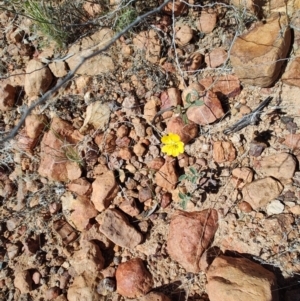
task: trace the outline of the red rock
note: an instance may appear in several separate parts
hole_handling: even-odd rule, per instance
[[[219,67],[225,63],[227,59],[227,53],[224,48],[214,48],[211,52],[205,55],[205,61],[208,67],[213,68]]]
[[[160,100],[159,98],[155,96],[151,96],[147,101],[144,107],[144,113],[145,119],[149,122],[151,122],[156,115],[158,111],[158,107],[160,104]]]
[[[84,178],[81,178],[74,180],[67,185],[68,190],[77,194],[78,195],[82,196],[86,196],[90,194],[92,190],[92,186],[90,182],[89,182]]]
[[[34,139],[38,138],[41,134],[47,125],[48,123],[47,117],[46,116],[41,114],[41,115],[32,114],[25,118],[25,131],[29,138]]]
[[[36,138],[31,138],[27,135],[26,130],[25,128],[21,129],[16,138],[16,144],[19,149],[25,152],[27,152],[32,153],[37,143],[38,139]]]
[[[66,218],[70,224],[74,225],[77,230],[81,231],[85,229],[89,224],[90,219],[95,218],[98,214],[98,212],[90,201],[88,197],[80,196],[74,197],[72,193],[67,191],[61,196],[63,213],[65,214]]]
[[[139,215],[140,211],[137,206],[136,202],[135,202],[134,198],[130,197],[127,197],[119,206],[120,209],[125,213],[132,217]]]
[[[264,23],[260,22],[248,32],[237,37],[231,49],[230,60],[236,74],[243,83],[263,87],[269,87],[275,82],[279,75],[283,63],[290,49],[291,37],[291,31],[288,25],[288,18],[286,15],[278,14],[274,14]]]
[[[100,248],[98,247],[96,243],[88,241],[82,241],[81,245],[79,250],[74,252],[73,256],[69,259],[70,263],[75,270],[78,275],[80,275],[84,273],[91,274],[96,274],[102,270],[104,266],[104,259],[101,252]]]
[[[151,161],[147,163],[148,168],[151,169],[158,171],[165,163],[165,161],[162,157],[159,157],[155,158]]]
[[[105,250],[111,247],[112,247],[112,243],[104,234],[100,232],[100,225],[97,223],[95,224],[87,229],[88,230],[83,230],[81,233],[80,240],[80,244],[84,244],[83,241],[97,241],[97,242],[101,249],[105,249]]]
[[[300,134],[290,134],[286,135],[284,143],[285,145],[293,150],[298,149],[300,149]]]
[[[25,84],[24,86],[25,92],[29,97],[36,96],[46,92],[50,86],[52,82],[53,78],[53,76],[49,68],[38,61],[34,59],[33,59],[28,62],[26,69]]]
[[[185,268],[187,272],[198,273],[200,270],[200,259],[202,254],[208,247],[212,241],[215,233],[218,227],[218,215],[216,210],[212,209],[207,209],[199,212],[188,212],[178,211],[171,219],[167,244],[168,252],[172,259],[180,263]]]
[[[266,205],[272,200],[279,196],[283,189],[282,184],[278,181],[270,177],[267,177],[262,179],[256,180],[251,183],[247,184],[243,187],[242,193],[243,195],[244,201],[248,202],[254,210]]]
[[[107,209],[104,213],[102,222],[100,227],[100,231],[109,239],[117,245],[122,247],[126,247],[131,249],[133,248],[142,242],[143,238],[142,234],[138,232],[135,228],[131,226],[126,216],[118,210],[114,209]]]
[[[141,188],[139,191],[139,200],[140,202],[144,202],[152,198],[153,197],[153,193],[150,188],[146,187],[147,188]]]
[[[244,201],[242,201],[238,206],[241,211],[246,213],[250,213],[252,210],[252,208],[250,204]]]
[[[273,301],[278,300],[278,293],[276,279],[275,275],[258,264],[251,261],[245,258],[236,258],[224,256],[220,256],[214,260],[207,273],[207,283],[206,288],[210,301],[234,301],[238,300],[257,301]]]
[[[0,85],[0,109],[1,111],[5,111],[9,110],[14,106],[15,102],[15,97],[16,91],[15,93],[15,88],[9,84],[5,83],[4,83]]]
[[[139,298],[140,301],[171,301],[171,299],[167,296],[160,292],[157,292],[153,291],[144,296]]]
[[[157,186],[161,187],[165,190],[169,192],[175,189],[175,187],[178,181],[178,176],[175,167],[175,163],[176,163],[174,159],[167,159],[165,163],[159,170],[155,175],[155,182]]]
[[[199,83],[198,82],[194,82],[184,89],[182,93],[182,97],[183,105],[186,106],[187,104],[188,94],[191,102],[194,102],[199,99],[203,96],[205,95],[205,87]]]
[[[148,293],[152,289],[153,285],[153,281],[152,276],[145,267],[143,261],[139,258],[135,258],[123,263],[118,266],[116,273],[117,288],[117,292],[124,297],[131,298],[138,298]]]
[[[215,11],[211,10],[202,10],[201,13],[200,17],[196,25],[198,30],[203,33],[207,34],[212,32],[216,25],[217,19],[217,14]]]
[[[218,119],[224,116],[224,112],[221,104],[216,94],[208,90],[204,97],[199,98],[203,103],[202,105],[189,107],[186,114],[189,120],[194,122],[197,124],[202,125],[206,125],[214,122]]]
[[[172,197],[171,193],[167,193],[169,192],[165,193],[164,193],[161,198],[161,206],[164,210],[172,201]]]
[[[53,118],[49,132],[45,133],[41,143],[41,162],[38,171],[41,176],[49,178],[50,180],[67,182],[70,178],[72,179],[79,178],[81,174],[80,166],[74,161],[69,160],[80,160],[80,157],[73,145],[77,144],[83,137],[68,123],[57,117]]]
[[[205,89],[209,89],[213,92],[216,93],[221,93],[226,96],[229,97],[234,97],[240,94],[241,90],[240,82],[238,78],[234,75],[225,75],[227,76],[210,77],[204,78],[199,81],[200,85],[202,85]]]
[[[192,122],[187,123],[186,125],[180,116],[173,116],[167,123],[167,133],[171,133],[176,134],[180,136],[180,139],[185,145],[193,139],[197,137],[198,133],[198,125]]]
[[[187,71],[196,71],[200,69],[203,63],[204,59],[204,55],[198,52],[194,52],[187,57],[184,62],[184,69]]]
[[[236,151],[233,145],[230,141],[215,141],[213,145],[213,156],[214,160],[218,163],[227,162],[232,162],[236,157]]]
[[[54,76],[58,78],[64,77],[68,72],[66,64],[64,61],[55,61],[51,63],[50,62],[49,67]]]
[[[98,211],[101,212],[108,207],[117,194],[119,189],[113,172],[109,170],[105,172],[101,175],[97,176],[95,180],[92,185],[93,189],[91,200]]]
[[[162,110],[168,108],[172,107],[172,106],[176,107],[182,103],[181,98],[180,91],[176,88],[170,88],[165,91],[162,92],[160,96],[161,104],[161,108]]]
[[[300,87],[300,75],[299,71],[300,67],[300,57],[298,56],[289,62],[285,71],[283,75],[282,76],[282,81],[287,84],[295,86]]]

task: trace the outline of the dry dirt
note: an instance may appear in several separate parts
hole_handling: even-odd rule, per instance
[[[162,292],[174,300],[208,300],[205,288],[206,279],[205,272],[191,273],[169,257],[167,250],[167,241],[170,219],[176,210],[198,211],[213,207],[219,214],[219,227],[211,244],[227,254],[249,258],[276,274],[280,299],[290,301],[288,292],[297,289],[299,299],[300,265],[299,231],[300,227],[300,183],[297,179],[299,147],[290,148],[284,143],[288,134],[298,134],[300,125],[299,96],[300,88],[286,85],[279,79],[268,89],[241,83],[241,92],[232,97],[220,96],[225,115],[212,124],[198,126],[199,134],[185,145],[185,154],[174,159],[178,176],[190,172],[190,166],[194,167],[198,175],[195,183],[178,181],[175,189],[167,191],[173,195],[170,204],[162,206],[163,198],[167,195],[157,181],[155,175],[158,171],[148,168],[147,163],[158,157],[164,158],[159,139],[165,133],[171,110],[158,115],[154,122],[144,117],[144,106],[152,95],[161,99],[161,93],[172,87],[177,87],[181,93],[185,86],[208,77],[234,74],[230,61],[216,68],[209,68],[205,62],[196,71],[186,72],[187,62],[195,51],[204,55],[221,46],[228,52],[240,21],[229,6],[217,5],[213,7],[218,12],[218,20],[213,31],[204,35],[195,25],[201,11],[197,2],[194,7],[190,4],[187,12],[177,16],[173,25],[172,16],[159,14],[149,18],[139,26],[134,28],[108,51],[116,66],[115,71],[89,77],[87,83],[79,84],[83,77],[76,75],[66,86],[35,111],[44,113],[50,121],[55,115],[68,122],[76,129],[80,129],[84,122],[89,104],[99,100],[103,103],[108,103],[111,111],[110,120],[103,133],[115,133],[124,124],[129,140],[124,142],[131,154],[131,160],[121,159],[117,154],[118,146],[113,138],[104,142],[100,151],[94,138],[103,131],[91,129],[84,134],[85,143],[72,146],[76,151],[75,163],[81,162],[82,177],[92,184],[95,165],[103,164],[113,171],[120,192],[109,206],[118,207],[121,201],[128,197],[136,202],[139,213],[130,217],[130,223],[144,234],[144,243],[132,249],[113,246],[106,249],[95,239],[101,250],[105,261],[104,268],[117,267],[119,263],[138,257],[143,259],[153,277],[155,290]],[[0,300],[51,300],[55,294],[50,288],[59,287],[60,300],[66,300],[69,288],[75,274],[70,261],[74,253],[79,250],[82,232],[75,228],[76,240],[65,244],[53,225],[58,221],[68,219],[66,211],[61,210],[62,197],[68,189],[67,183],[53,181],[39,174],[43,132],[32,152],[21,150],[15,142],[18,138],[2,144],[0,168],[1,183],[0,216]],[[44,39],[34,38],[25,16],[12,16],[2,21],[1,46],[1,76],[9,80],[14,72],[21,74],[19,83],[14,82],[17,89],[16,102],[11,109],[0,113],[0,129],[3,137],[16,125],[27,105],[33,101],[24,92],[24,74],[28,61],[34,57],[40,59],[52,47],[41,43]],[[274,211],[264,206],[255,209],[243,208],[244,192],[240,180],[232,181],[232,171],[237,168],[248,167],[254,171],[254,179],[261,179],[266,175],[258,170],[262,158],[281,153],[290,153],[296,161],[296,173],[284,181],[284,188],[276,198]],[[150,31],[150,27],[155,29],[159,36],[161,48],[158,60],[154,63],[147,60],[144,52],[134,49],[132,41],[142,29]],[[236,133],[225,135],[223,131],[242,118],[243,112],[248,113],[269,96],[273,97],[257,124],[248,126]],[[229,141],[234,145],[235,159],[216,163],[213,144],[217,141]],[[189,25],[193,30],[193,38],[184,46],[178,46],[176,56],[174,52],[173,26]],[[16,271],[27,269],[30,277],[41,277],[31,290],[23,294],[15,287]],[[30,49],[24,54],[13,50],[13,45],[21,46],[6,38],[13,28],[24,28],[26,44]],[[249,156],[253,142],[266,145],[261,156]],[[252,13],[246,13],[243,20],[246,31],[257,18]],[[151,193],[152,197],[142,204],[138,191],[146,187]],[[132,109],[122,108],[123,99],[132,96],[137,100]],[[98,300],[120,300],[125,299],[114,291]],[[86,158],[86,145],[95,147],[96,160]],[[180,189],[189,197],[185,209],[178,195]],[[86,228],[88,229],[98,224],[97,219],[91,218]],[[54,51],[54,56],[63,57],[66,53]],[[70,276],[64,284],[62,279],[65,274]],[[138,148],[133,148],[140,141],[145,142]],[[126,46],[132,47],[128,54]],[[157,105],[157,113],[162,108]]]

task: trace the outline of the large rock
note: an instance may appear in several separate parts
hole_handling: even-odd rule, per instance
[[[79,165],[81,159],[80,155],[77,151],[75,146],[83,137],[68,123],[56,117],[52,121],[49,132],[45,133],[41,143],[41,162],[38,171],[41,176],[46,177],[51,180],[67,182],[69,180],[74,180],[80,178],[81,174],[81,169]]]
[[[91,36],[83,39],[79,42],[73,45],[69,50],[68,54],[72,56],[66,61],[69,66],[70,70],[74,70],[78,65],[81,62],[82,58],[90,55],[108,45],[112,38],[114,34],[112,30],[108,28],[102,28]],[[93,76],[108,72],[112,72],[115,68],[112,58],[107,55],[101,54],[93,57],[84,63],[76,72],[76,74]]]
[[[25,92],[29,97],[36,96],[46,92],[50,86],[52,82],[53,78],[53,76],[49,68],[38,61],[34,59],[30,60],[26,68],[25,84],[24,86]]]
[[[295,158],[291,155],[287,153],[279,153],[264,157],[261,160],[257,160],[254,164],[254,168],[256,171],[264,176],[271,176],[279,180],[284,182],[293,178],[296,168],[297,163]]]
[[[244,300],[251,301],[278,301],[277,286],[275,275],[261,266],[245,258],[235,258],[224,256],[220,256],[214,260],[207,273],[207,283],[206,288],[210,301],[240,301]]]
[[[135,247],[143,241],[143,235],[139,232],[132,226],[130,225],[128,220],[126,216],[118,210],[114,209],[107,209],[104,213],[104,215],[101,223],[100,230],[105,236],[117,245],[123,247],[131,248],[131,249]]]
[[[251,206],[255,210],[268,204],[272,200],[279,196],[283,189],[283,185],[278,181],[271,177],[267,177],[262,179],[257,180],[245,185],[242,190],[244,201],[248,202]]]
[[[218,215],[216,210],[212,209],[207,209],[199,212],[189,212],[179,211],[172,217],[169,228],[169,232],[167,244],[168,253],[172,259],[180,263],[185,268],[187,272],[198,273],[200,270],[200,262],[201,256],[210,244],[218,227]]]
[[[135,258],[123,263],[118,266],[116,273],[117,288],[117,292],[124,297],[131,298],[137,298],[142,296],[148,293],[152,289],[153,283],[152,275],[149,272],[145,267],[143,261],[139,258]]]
[[[113,172],[109,170],[98,176],[97,176],[95,180],[92,185],[93,190],[91,198],[91,200],[98,211],[101,212],[107,208],[116,196],[118,192],[118,186]]]
[[[259,23],[250,31],[236,38],[235,42],[232,47],[231,52],[230,59],[236,75],[238,76],[241,81],[247,84],[260,86],[261,87],[268,87],[272,85],[278,77],[283,63],[290,48],[291,40],[291,33],[287,17],[281,14],[274,14],[267,20],[265,24]]]

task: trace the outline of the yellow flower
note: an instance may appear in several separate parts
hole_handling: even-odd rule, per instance
[[[161,140],[162,143],[165,144],[162,148],[162,152],[165,153],[170,156],[176,157],[180,154],[184,153],[184,143],[180,140],[180,136],[176,134],[170,133],[169,134],[162,137]]]

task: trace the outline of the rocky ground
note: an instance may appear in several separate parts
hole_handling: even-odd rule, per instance
[[[207,2],[193,0],[186,3],[177,1],[168,3],[161,12],[148,17],[127,32],[107,49],[84,63],[76,72],[75,76],[47,100],[35,107],[14,138],[1,143],[0,196],[0,300],[121,300],[128,299],[151,300],[251,301],[300,300],[300,173],[299,168],[300,150],[300,110],[299,106],[300,84],[300,1],[266,1],[265,7],[255,1]],[[109,43],[116,33],[124,28],[120,21],[129,19],[133,11],[140,14],[158,7],[161,3],[126,2],[110,1],[109,6],[100,1],[81,1],[80,6],[86,27],[66,48],[61,48],[38,30],[38,25],[26,15],[3,10],[1,16],[1,71],[0,128],[2,139],[10,134],[28,108],[65,79],[84,57],[94,53]],[[178,147],[168,134],[177,134],[184,146],[184,153],[176,152],[169,157],[163,150],[162,137],[168,137]],[[255,110],[262,102],[265,106]]]

